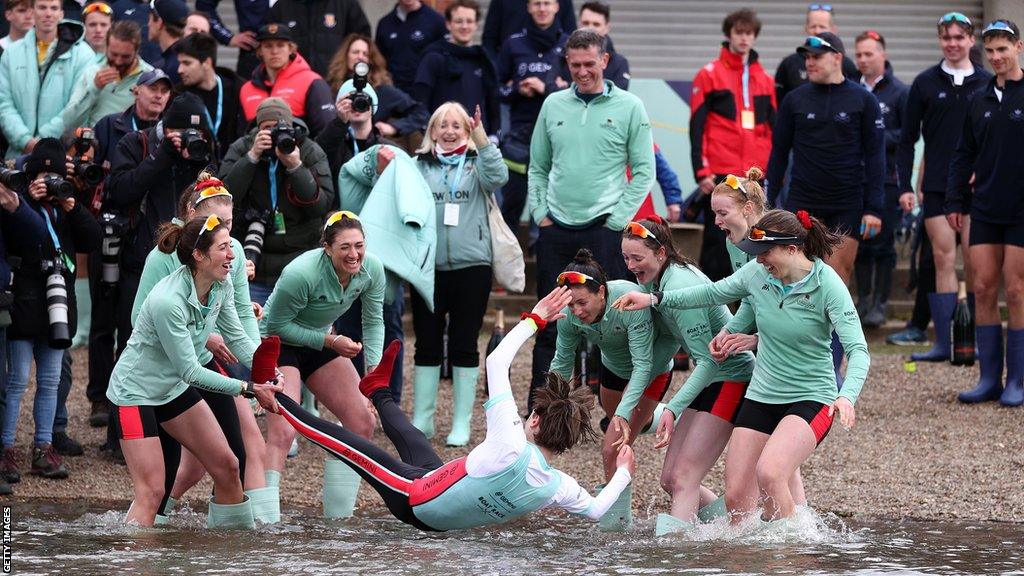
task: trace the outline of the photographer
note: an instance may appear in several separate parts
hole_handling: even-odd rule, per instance
[[[228,189],[234,191],[235,237],[244,242],[247,258],[255,263],[256,273],[249,291],[254,302],[264,304],[284,266],[299,254],[318,245],[323,221],[335,198],[328,160],[323,150],[305,134],[305,126],[295,121],[288,105],[284,100],[274,97],[263,101],[256,110],[257,126],[246,135],[234,142],[227,152],[220,170],[221,178]]]
[[[121,139],[129,132],[151,128],[156,124],[170,100],[172,86],[169,77],[161,69],[155,69],[140,75],[132,91],[135,102],[124,111],[106,116],[99,120],[94,128],[99,144],[95,161],[109,170],[114,151]]]
[[[14,303],[11,310],[12,324],[8,331],[11,370],[5,391],[6,407],[3,422],[4,454],[1,471],[9,482],[20,477],[21,452],[14,446],[21,400],[28,386],[32,360],[36,362],[36,387],[33,414],[35,421],[34,448],[32,453],[31,472],[47,478],[67,478],[68,472],[51,445],[63,350],[69,347],[77,327],[76,301],[73,288],[76,250],[89,251],[98,247],[101,233],[98,223],[74,198],[74,186],[62,177],[66,171],[65,151],[57,139],[45,138],[39,141],[25,163],[25,171],[31,180],[25,202],[45,220],[49,235],[41,240],[7,235],[10,242],[8,260],[12,266]]]
[[[323,129],[316,139],[317,144],[321,146],[328,158],[331,172],[331,181],[335,182],[343,165],[356,154],[376,144],[391,142],[382,137],[371,119],[377,109],[378,97],[372,86],[366,85],[360,90],[356,90],[353,80],[348,80],[339,89],[336,103],[337,117]]]

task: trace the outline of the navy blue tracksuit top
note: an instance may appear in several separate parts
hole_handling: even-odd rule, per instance
[[[489,134],[496,134],[500,126],[500,105],[495,67],[481,45],[461,46],[444,39],[433,43],[425,49],[410,95],[432,112],[448,100],[461,103],[471,117],[477,104],[481,107],[483,125]]]
[[[897,167],[902,191],[914,191],[916,183],[911,180],[914,163],[914,147],[923,133],[925,143],[924,154],[926,158],[922,186],[922,191],[943,195],[947,189],[950,161],[961,134],[970,96],[986,85],[993,76],[985,70],[976,67],[973,74],[965,78],[961,86],[954,85],[952,76],[943,70],[940,63],[921,72],[915,79],[909,91],[900,144],[897,153]]]
[[[375,42],[381,53],[386,59],[388,69],[396,86],[407,93],[411,93],[421,59],[426,47],[443,38],[447,32],[444,17],[424,3],[418,10],[406,14],[404,20],[398,16],[398,5],[377,23]]]
[[[841,84],[823,84],[809,83],[795,89],[786,96],[780,106],[773,132],[772,150],[767,173],[769,204],[774,205],[788,165],[789,153],[794,153],[788,202],[812,210],[860,210],[880,217],[884,208],[884,172],[885,168],[884,125],[878,100],[858,83],[845,79]]]
[[[967,205],[972,219],[995,224],[1016,225],[1024,221],[1024,165],[1019,147],[1024,140],[1024,81],[1006,81],[1001,102],[996,96],[996,79],[992,78],[984,88],[974,93],[969,101],[960,139],[949,167],[949,177],[945,207],[945,213],[964,213]],[[976,174],[972,195],[969,181],[972,174]]]
[[[879,101],[882,117],[885,124],[885,152],[886,156],[885,185],[895,187],[898,183],[898,172],[896,168],[897,148],[900,142],[908,92],[908,86],[895,77],[890,63],[886,60],[884,76],[875,85],[871,91]]]

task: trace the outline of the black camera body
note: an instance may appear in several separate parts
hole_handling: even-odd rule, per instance
[[[371,110],[372,106],[372,100],[365,90],[368,83],[369,67],[365,62],[359,62],[354,66],[352,79],[354,90],[348,97],[351,101],[353,111],[361,113]]]
[[[65,179],[50,173],[43,178],[43,182],[46,187],[46,191],[47,195],[62,201],[72,198],[74,195],[75,189],[73,185]]]
[[[27,190],[29,183],[29,178],[24,172],[3,167],[0,167],[0,184],[14,191],[23,192]]]
[[[46,302],[49,328],[48,343],[51,348],[60,349],[68,349],[71,345],[69,321],[69,303],[67,287],[63,272],[65,268],[59,256],[52,259],[41,260],[41,271],[47,275],[45,286]]]
[[[72,162],[74,167],[73,176],[80,179],[85,184],[90,187],[98,186],[104,179],[105,175],[103,168],[97,164],[93,163],[84,157],[73,157]]]
[[[291,154],[296,148],[297,144],[295,128],[290,124],[284,121],[280,121],[270,129],[270,135],[273,147],[280,151],[283,154]]]
[[[181,133],[182,149],[187,151],[189,156],[188,160],[199,162],[209,162],[211,153],[211,147],[200,131],[194,128],[190,128],[185,130]]]

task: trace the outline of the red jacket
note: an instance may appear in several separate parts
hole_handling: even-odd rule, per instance
[[[245,119],[250,122],[255,119],[258,105],[268,97],[279,97],[287,102],[294,117],[303,119],[310,131],[310,135],[314,136],[335,117],[334,98],[329,86],[316,72],[312,71],[301,55],[296,54],[293,60],[278,75],[273,84],[270,84],[265,69],[262,65],[253,72],[252,79],[243,85],[239,96]]]
[[[749,74],[748,85],[749,105],[745,107],[743,95],[743,63],[740,56],[730,51],[724,41],[719,58],[704,66],[695,77],[692,90],[690,132],[692,162],[697,181],[716,174],[729,174],[744,175],[749,167],[756,165],[764,169],[767,165],[771,149],[772,129],[777,108],[774,80],[765,73],[757,59],[757,53],[752,50],[748,58]],[[749,127],[743,127],[745,117],[754,122]]]

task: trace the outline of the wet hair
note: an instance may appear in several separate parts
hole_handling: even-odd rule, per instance
[[[123,20],[114,23],[108,31],[107,37],[108,41],[113,38],[123,42],[127,42],[132,44],[136,52],[139,50],[142,40],[141,33],[141,29],[138,23],[130,20]]]
[[[462,123],[467,134],[467,149],[472,150],[476,150],[475,144],[469,136],[471,132],[471,119],[465,108],[458,102],[450,101],[442,104],[434,111],[429,120],[420,146],[415,152],[419,154],[426,154],[432,152],[434,148],[435,142],[432,135],[432,130],[435,125],[440,123],[447,114],[454,114],[457,120]]]
[[[331,226],[324,229],[321,235],[321,244],[329,246],[342,231],[350,229],[358,229],[365,239],[365,234],[360,220],[346,217],[341,218]],[[328,219],[333,213],[328,214]]]
[[[774,231],[779,233],[805,239],[802,247],[804,254],[809,258],[825,259],[832,255],[834,249],[842,242],[842,237],[833,231],[829,230],[820,220],[813,216],[806,216],[810,224],[809,230],[803,225],[797,215],[789,211],[776,209],[768,212],[754,225],[758,228]]]
[[[176,253],[180,262],[194,271],[196,264],[193,254],[194,249],[203,253],[207,253],[213,244],[213,238],[219,230],[227,228],[222,221],[212,230],[204,234],[200,234],[208,217],[197,217],[182,225],[172,222],[162,224],[157,232],[157,246],[160,251],[166,254]]]
[[[611,22],[610,15],[611,11],[609,6],[603,2],[595,1],[591,1],[583,4],[580,9],[580,15],[584,11],[590,11],[603,16],[606,23]]]
[[[681,265],[691,265],[696,266],[695,262],[680,252],[673,243],[671,232],[666,222],[659,216],[656,215],[637,221],[653,234],[654,238],[642,238],[624,230],[622,234],[622,238],[630,238],[641,242],[655,253],[661,247],[665,247],[668,263],[675,263]]]
[[[184,221],[188,216],[188,212],[190,208],[194,209],[202,189],[197,189],[198,184],[207,180],[217,178],[216,174],[208,168],[200,172],[193,183],[189,185],[179,197],[177,208],[177,214],[178,218]],[[233,198],[228,196],[216,196],[203,202],[203,204],[218,205],[233,205]]]
[[[211,64],[215,66],[217,61],[217,41],[210,35],[205,33],[197,32],[189,35],[183,38],[176,43],[173,48],[174,52],[179,55],[185,55],[196,59],[201,63],[208,59],[211,59]]]
[[[727,195],[737,203],[741,205],[748,201],[752,203],[757,214],[764,214],[767,208],[767,201],[765,193],[759,182],[765,177],[761,168],[757,166],[752,166],[747,171],[745,178],[740,178],[740,190],[736,190],[724,182],[719,183],[712,191],[712,195]]]
[[[348,67],[348,53],[352,44],[357,41],[362,41],[368,44],[368,63],[370,67],[368,84],[375,88],[379,86],[392,84],[392,79],[387,67],[386,59],[370,37],[362,34],[352,33],[345,37],[342,43],[330,61],[326,80],[331,87],[332,93],[336,93],[345,81],[352,77],[352,72]]]
[[[729,37],[734,29],[738,32],[752,31],[755,37],[759,36],[762,27],[762,23],[754,11],[747,8],[743,8],[727,15],[722,22],[722,31],[724,36]]]
[[[565,267],[564,272],[577,272],[588,275],[596,281],[599,286],[604,286],[607,294],[607,277],[601,265],[595,260],[591,251],[585,248],[580,248],[571,262]],[[598,286],[595,286],[592,282],[588,282],[582,285],[590,292],[595,294],[599,292]]]
[[[596,47],[599,56],[603,54],[607,53],[607,41],[605,37],[595,31],[584,28],[574,30],[568,39],[565,48],[566,53],[571,49],[581,49],[585,50],[591,47]]]
[[[476,21],[480,21],[480,8],[479,3],[474,0],[454,0],[448,4],[444,12],[445,20],[450,23],[451,21],[455,10],[459,8],[467,8],[474,11]]]
[[[567,380],[556,373],[550,371],[546,376],[546,383],[534,392],[534,411],[540,418],[539,428],[534,439],[537,445],[548,449],[556,454],[560,454],[585,441],[596,441],[600,436],[594,428],[590,414],[596,403],[594,395],[587,386],[582,385],[577,378]]]

